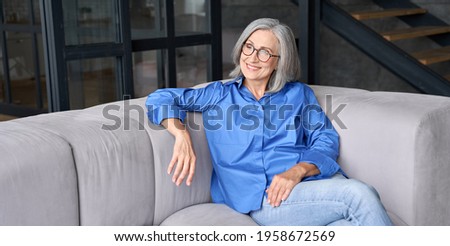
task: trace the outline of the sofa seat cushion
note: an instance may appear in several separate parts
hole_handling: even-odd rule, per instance
[[[204,204],[194,205],[178,211],[167,218],[160,224],[163,226],[181,226],[179,225],[188,226],[257,226],[258,224],[252,220],[250,216],[243,214],[237,212],[227,206],[223,204],[205,203]]]

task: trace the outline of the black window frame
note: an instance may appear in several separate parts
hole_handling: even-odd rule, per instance
[[[36,23],[36,17],[34,11],[34,6],[35,2],[32,0],[25,0],[28,8],[27,16],[30,21],[28,24],[15,24],[7,23],[4,14],[4,2],[0,0],[0,46],[2,54],[3,76],[4,102],[0,102],[0,113],[21,117],[39,114],[47,111],[44,107],[43,94],[41,84],[41,76],[40,67],[45,64],[40,64],[39,58],[38,39],[37,35],[42,34],[41,25]],[[32,53],[34,68],[33,68],[36,90],[36,107],[17,105],[13,103],[13,98],[11,88],[11,81],[9,67],[9,58],[7,48],[7,43],[6,32],[17,32],[30,34],[32,37]]]

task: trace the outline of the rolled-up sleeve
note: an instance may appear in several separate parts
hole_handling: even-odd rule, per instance
[[[188,111],[202,112],[213,105],[219,100],[223,93],[221,82],[214,82],[205,87],[196,89],[190,88],[171,88],[159,89],[149,95],[146,101],[146,105],[148,117],[151,122],[159,125],[164,119],[171,118],[177,118],[184,122]]]

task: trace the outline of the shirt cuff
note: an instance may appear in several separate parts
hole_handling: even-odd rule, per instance
[[[302,160],[300,161],[312,164],[313,164],[319,169],[320,173],[320,174],[312,176],[311,177],[311,178],[316,179],[324,178],[328,178],[332,176],[337,172],[341,169],[340,168],[336,161],[328,156],[316,150],[308,150],[303,153]]]
[[[148,118],[155,124],[160,125],[163,120],[165,119],[172,118],[176,118],[180,119],[180,121],[184,123],[186,116],[186,111],[180,109],[180,107],[172,105],[163,105],[158,107],[148,106]]]

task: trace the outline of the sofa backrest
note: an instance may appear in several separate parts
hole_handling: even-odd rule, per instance
[[[173,213],[189,206],[210,201],[211,161],[200,114],[190,113],[187,120],[197,158],[196,174],[190,188],[183,183],[179,188],[173,184],[166,170],[172,156],[174,138],[161,127],[149,123],[146,114],[145,97],[131,100],[105,104],[86,109],[47,114],[0,123],[0,214],[0,225],[158,225]],[[450,151],[450,133],[447,126],[450,121],[450,98],[415,94],[384,92],[372,92],[356,89],[316,86],[312,86],[321,105],[330,117],[340,136],[340,156],[338,161],[347,174],[374,186],[379,192],[383,201],[395,224],[422,225],[448,225],[450,218],[450,210],[447,205],[450,200],[447,190],[450,185]]]
[[[149,137],[153,154],[152,160],[154,164],[154,185],[155,189],[154,212],[154,217],[153,224],[158,225],[168,217],[177,211],[190,206],[211,201],[210,194],[210,183],[212,168],[210,157],[209,149],[206,144],[206,140],[200,114],[193,113],[189,113],[187,120],[197,158],[195,175],[192,183],[189,187],[183,182],[180,186],[176,186],[171,180],[172,176],[167,173],[168,165],[172,157],[174,141],[174,137],[162,127],[154,125],[148,121],[147,112],[145,108],[145,98],[130,100],[128,108],[124,107],[124,114],[140,122],[144,130],[140,134],[145,134]],[[141,117],[143,112],[145,112],[145,117]]]
[[[89,114],[94,116],[101,115],[105,119],[104,122],[113,131],[123,131],[127,133],[132,130],[140,138],[144,137],[148,139],[148,143],[136,147],[137,151],[136,155],[142,155],[148,152],[151,156],[142,156],[141,161],[151,163],[152,173],[147,179],[151,182],[152,194],[152,200],[145,206],[152,209],[153,220],[149,223],[153,225],[158,225],[168,217],[177,211],[192,205],[208,202],[210,201],[210,181],[212,169],[209,151],[207,147],[200,114],[188,114],[189,130],[190,130],[197,158],[196,170],[193,182],[189,188],[184,183],[178,187],[171,181],[172,176],[167,174],[167,167],[172,157],[174,137],[162,127],[152,124],[148,121],[145,97],[116,103],[97,106],[89,109]],[[150,188],[142,187],[141,188],[148,191]]]

